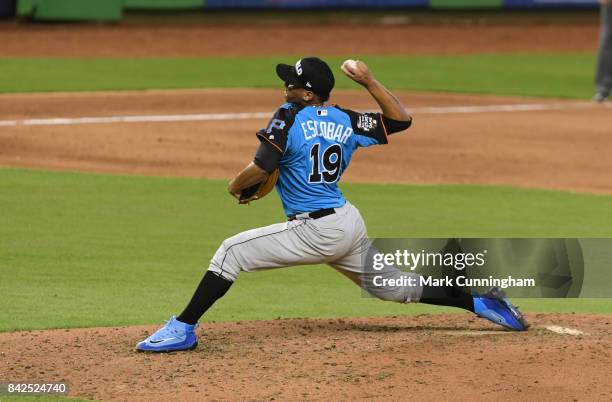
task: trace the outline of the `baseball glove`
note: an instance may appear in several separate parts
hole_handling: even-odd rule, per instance
[[[239,201],[242,205],[262,198],[272,191],[278,179],[279,175],[279,169],[275,169],[272,173],[270,173],[267,179],[261,182],[242,190],[240,196]]]

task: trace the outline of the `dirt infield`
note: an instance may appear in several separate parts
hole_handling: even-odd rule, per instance
[[[337,55],[388,54],[454,54],[504,52],[593,52],[597,49],[598,26],[596,18],[592,23],[558,23],[524,24],[519,20],[502,25],[424,24],[345,24],[339,25],[303,23],[294,17],[291,25],[283,24],[218,25],[210,22],[196,25],[128,25],[106,26],[84,25],[21,25],[0,23],[0,57],[55,57],[59,56],[82,57],[164,57],[255,56],[296,54]]]
[[[105,400],[142,401],[186,400],[378,400],[468,400],[481,399],[530,401],[537,400],[610,400],[609,368],[612,363],[612,318],[608,316],[558,314],[529,316],[534,328],[524,334],[501,330],[468,314],[451,314],[358,319],[304,319],[206,324],[197,349],[193,352],[156,355],[133,352],[134,344],[158,327],[152,326],[143,327],[34,331],[0,334],[0,378],[21,379],[40,379],[69,382],[71,396]],[[549,324],[579,330],[584,334],[577,336],[558,334],[546,329]]]
[[[250,160],[258,143],[254,135],[255,131],[264,126],[272,112],[282,101],[281,90],[194,90],[83,94],[28,95],[0,95],[0,125],[12,119],[15,126],[2,126],[0,130],[0,165],[10,166],[175,176],[230,178]],[[404,93],[398,95],[414,112],[414,126],[404,134],[390,137],[390,145],[356,153],[350,168],[343,177],[344,181],[386,183],[480,183],[612,193],[612,160],[607,153],[612,144],[609,128],[612,111],[610,107],[583,102],[450,94]],[[84,124],[50,124],[23,125],[25,119],[94,116],[157,116],[264,112],[264,118],[235,118],[226,115],[226,120]],[[361,110],[376,109],[375,105],[365,91],[335,91],[332,101]],[[550,110],[511,110],[515,107],[536,105]]]
[[[399,93],[405,104],[414,109],[415,123],[409,134],[392,138],[392,145],[357,154],[344,180],[364,182],[505,184],[521,186],[610,193],[612,189],[612,162],[606,151],[612,147],[612,136],[608,135],[611,109],[586,103],[577,106],[565,101],[563,107],[539,111],[460,112],[422,110],[429,108],[493,105],[559,103],[530,99],[443,94]],[[93,56],[140,57],[258,55],[299,53],[334,54],[454,54],[490,52],[593,51],[597,44],[598,20],[571,22],[565,20],[534,23],[521,20],[506,20],[500,24],[448,23],[428,24],[410,23],[388,24],[389,20],[374,19],[372,23],[319,24],[313,31],[312,20],[296,18],[290,22],[260,23],[200,21],[192,24],[161,23],[157,25],[137,24],[107,25],[57,24],[23,25],[12,23],[0,23],[0,56]],[[181,176],[229,178],[251,157],[256,144],[253,133],[266,123],[266,118],[244,120],[126,123],[122,124],[0,126],[0,165],[43,168]],[[282,101],[280,90],[211,90],[207,91],[158,91],[127,93],[32,95],[0,95],[0,120],[65,117],[272,112]],[[332,101],[344,106],[359,109],[374,109],[375,105],[363,91],[335,91]]]

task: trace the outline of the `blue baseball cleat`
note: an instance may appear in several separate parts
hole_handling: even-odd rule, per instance
[[[193,350],[197,345],[197,337],[195,333],[197,326],[184,323],[177,320],[173,315],[163,327],[147,338],[139,343],[136,347],[137,351],[156,352],[167,352],[185,350]]]
[[[486,319],[492,322],[510,329],[518,331],[523,331],[527,330],[528,326],[521,312],[507,300],[505,292],[495,286],[486,293],[482,295],[474,296],[473,300],[474,306],[474,311],[478,316]]]

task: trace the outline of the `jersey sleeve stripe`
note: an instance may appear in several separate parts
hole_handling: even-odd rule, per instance
[[[379,119],[382,125],[384,131],[385,139],[385,143],[388,143],[388,134],[387,129],[385,125],[383,115],[381,114],[379,114]]]
[[[278,146],[278,145],[271,141],[265,136],[259,133],[256,133],[258,137],[265,140],[272,145],[282,154],[285,152]]]

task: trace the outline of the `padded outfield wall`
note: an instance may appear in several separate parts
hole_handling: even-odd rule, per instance
[[[459,9],[472,8],[476,9],[489,8],[553,8],[576,7],[592,8],[598,6],[597,0],[381,0],[255,0],[204,0],[204,8],[228,9],[235,8],[271,9],[286,8],[401,8],[428,8],[437,9],[441,8],[448,9]]]
[[[342,8],[348,9],[355,8],[397,8],[466,9],[540,8],[566,8],[570,7],[593,8],[598,6],[597,0],[17,0],[15,5],[15,0],[0,0],[0,17],[9,18],[16,12],[18,17],[37,20],[118,21],[122,18],[123,10],[185,10],[220,9],[224,10],[239,9],[317,9]]]
[[[16,0],[0,0],[0,18],[10,18],[14,16],[15,15],[16,5]]]

